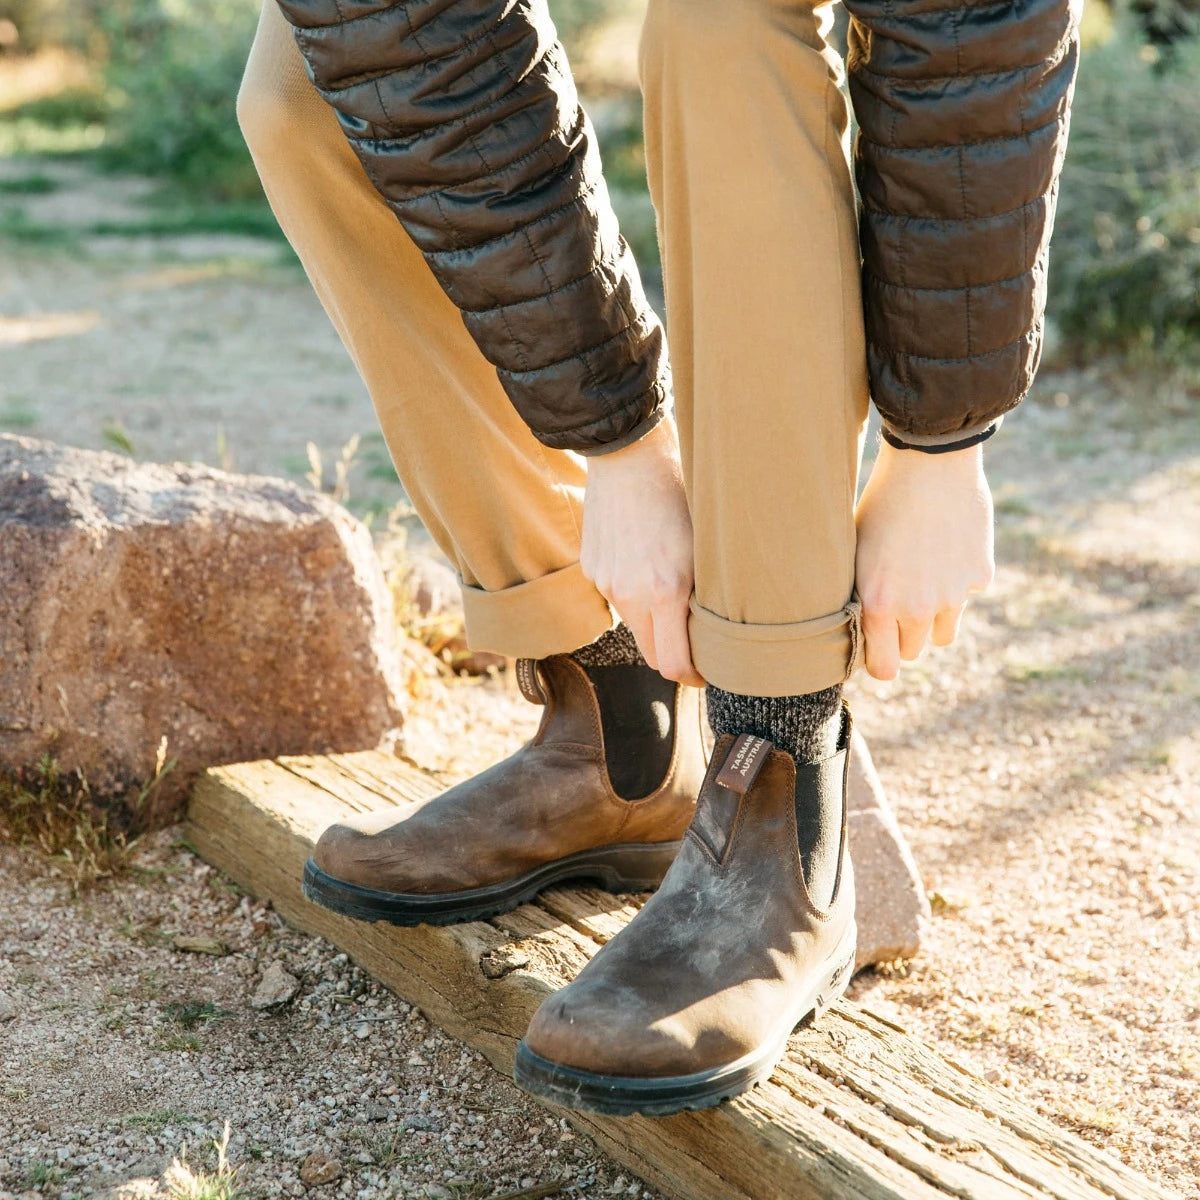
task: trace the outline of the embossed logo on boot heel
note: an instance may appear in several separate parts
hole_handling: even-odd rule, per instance
[[[741,734],[735,741],[716,777],[716,783],[740,795],[747,793],[753,785],[773,746],[767,739],[749,734]]]

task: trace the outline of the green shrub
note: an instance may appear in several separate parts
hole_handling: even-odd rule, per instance
[[[178,182],[198,201],[261,201],[261,188],[235,118],[236,95],[254,31],[260,0],[0,0],[0,18],[15,21],[24,50],[43,44],[66,44],[84,52],[98,68],[100,87],[73,90],[26,105],[15,116],[51,131],[82,125],[103,129],[101,156],[108,165]],[[617,11],[626,11],[634,0],[551,0],[559,31],[576,51]]]
[[[109,114],[109,102],[104,89],[94,86],[69,87],[61,91],[32,100],[20,105],[10,116],[34,122],[50,129],[61,130],[76,126],[102,125],[107,121]]]
[[[1200,37],[1180,40],[1166,59],[1146,44],[1129,23],[1120,23],[1112,40],[1085,53],[1079,74],[1051,256],[1049,309],[1063,336],[1066,350],[1080,356],[1114,350],[1172,365],[1200,361],[1200,113],[1196,82],[1200,77]]]
[[[109,87],[110,111],[104,156],[115,166],[176,180],[206,196],[230,201],[260,197],[261,188],[236,122],[235,99],[254,30],[259,5],[257,0],[117,0],[98,6],[96,18],[107,45],[106,83]],[[564,38],[575,43],[592,33],[623,0],[554,0],[554,13]]]
[[[106,5],[100,19],[108,40],[108,59],[105,71],[112,104],[105,155],[113,165],[175,180],[208,196],[221,199],[246,199],[260,195],[260,185],[236,121],[236,96],[255,26],[257,6],[254,0],[118,0]]]

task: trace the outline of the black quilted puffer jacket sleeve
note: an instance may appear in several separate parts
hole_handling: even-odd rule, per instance
[[[595,145],[542,0],[280,0],[318,90],[334,108],[369,176],[419,246],[527,424],[545,445],[597,454],[627,445],[658,422],[669,385],[661,328],[644,299],[634,262],[616,228]],[[1040,357],[1049,241],[1078,54],[1076,0],[1006,0],[946,5],[945,0],[845,0],[852,19],[847,67],[859,131],[854,154],[860,193],[864,296],[871,389],[889,441],[933,452],[980,440],[1027,392]]]
[[[467,326],[524,420],[544,445],[588,453],[606,453],[636,440],[661,420],[670,385],[661,326],[645,299],[633,257],[620,235],[606,191],[593,131],[578,102],[566,58],[541,0],[279,0],[321,95],[332,105],[366,172],[422,252],[437,279],[462,312]]]
[[[870,383],[889,442],[935,451],[979,440],[1028,392],[1041,354],[1048,251],[1079,51],[1077,0],[989,0],[967,4],[933,0],[844,0],[851,16],[847,65],[851,96],[859,126],[854,155],[861,200],[860,231]]]

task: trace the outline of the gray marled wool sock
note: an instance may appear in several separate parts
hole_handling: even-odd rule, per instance
[[[646,665],[633,634],[622,622],[608,631],[595,641],[571,653],[570,657],[583,667],[593,667],[627,665]]]
[[[747,733],[768,739],[778,748],[789,752],[800,762],[816,762],[837,752],[841,723],[842,686],[839,684],[814,694],[779,697],[760,697],[735,694],[710,685],[706,688],[708,720],[715,735]]]

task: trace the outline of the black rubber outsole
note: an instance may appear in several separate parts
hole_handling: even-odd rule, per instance
[[[821,984],[790,1016],[786,1027],[749,1054],[732,1063],[698,1073],[669,1077],[640,1077],[607,1075],[580,1070],[542,1058],[521,1041],[517,1048],[514,1065],[514,1079],[518,1086],[533,1096],[569,1109],[613,1116],[664,1116],[682,1111],[706,1109],[738,1095],[767,1080],[786,1051],[788,1038],[796,1027],[816,1018],[843,995],[854,972],[855,944],[852,931],[848,948],[845,939],[829,961],[833,964]]]
[[[341,915],[367,922],[385,922],[404,927],[422,924],[445,925],[484,919],[507,912],[529,901],[545,888],[570,880],[585,880],[611,892],[653,891],[658,886],[677,853],[681,842],[608,846],[583,851],[546,864],[498,884],[458,892],[434,894],[398,893],[377,890],[343,881],[322,870],[311,857],[304,866],[302,893],[308,900]]]

